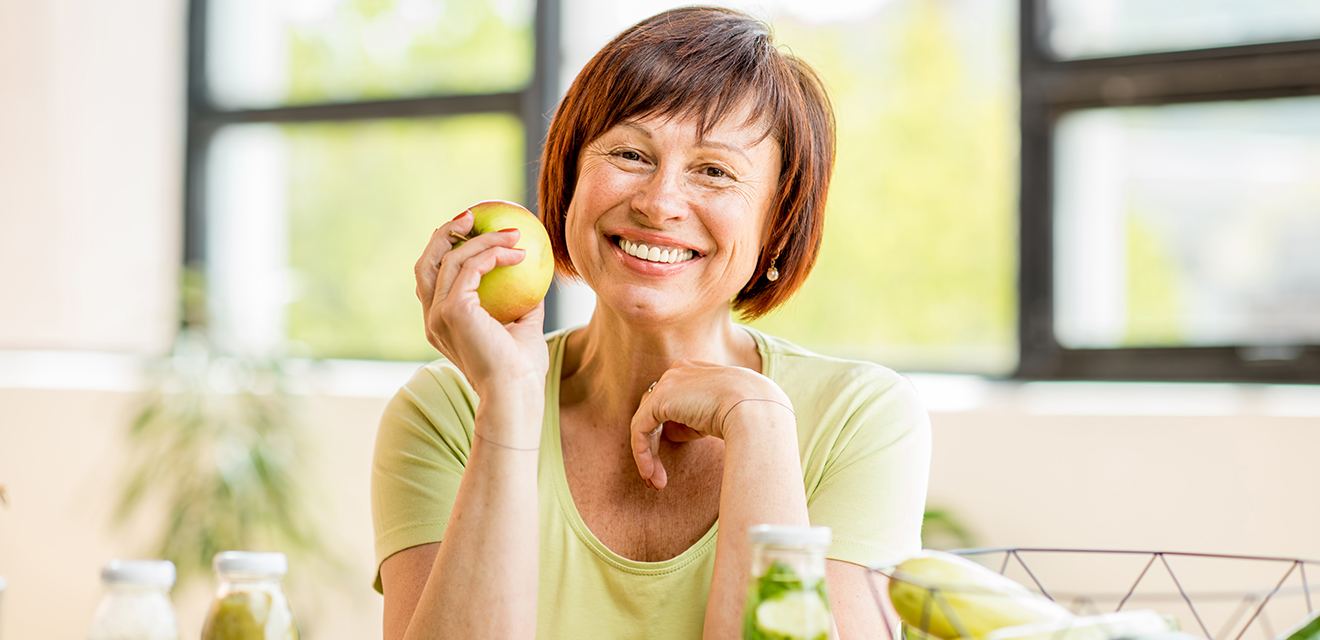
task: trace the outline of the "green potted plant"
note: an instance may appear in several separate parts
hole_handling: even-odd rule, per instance
[[[122,486],[114,514],[114,524],[122,526],[143,512],[164,514],[145,553],[176,563],[179,585],[210,573],[211,560],[218,551],[246,549],[278,550],[321,569],[338,567],[314,532],[302,486],[305,470],[299,413],[289,387],[288,364],[279,358],[241,356],[218,349],[205,330],[200,277],[189,271],[184,278],[183,298],[186,321],[169,354],[150,366],[147,391],[126,432],[128,452]]]

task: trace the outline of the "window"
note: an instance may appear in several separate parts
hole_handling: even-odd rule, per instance
[[[244,351],[288,350],[320,358],[429,359],[434,353],[420,330],[411,268],[434,227],[475,201],[498,197],[534,205],[532,194],[540,143],[557,93],[549,73],[555,63],[558,4],[528,0],[328,0],[323,2],[193,1],[190,6],[187,263],[205,275],[207,310],[203,315],[214,337],[227,348]]]
[[[1022,120],[1020,376],[1031,378],[1091,378],[1320,381],[1320,67],[1320,9],[1312,2],[1283,0],[1264,6],[1243,1],[1178,2],[1022,0],[1021,101]]]

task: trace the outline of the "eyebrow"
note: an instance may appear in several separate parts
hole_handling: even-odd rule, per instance
[[[746,150],[738,146],[725,142],[704,138],[697,141],[698,146],[727,150],[737,154],[742,157],[745,161],[750,162],[750,159],[746,152]],[[618,124],[640,134],[649,139],[653,137],[650,130],[643,126],[633,121],[625,121]]]

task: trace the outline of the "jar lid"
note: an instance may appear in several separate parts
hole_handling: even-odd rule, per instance
[[[277,552],[226,551],[216,554],[213,561],[214,570],[221,575],[245,575],[275,577],[283,576],[287,571],[287,559],[285,554]]]
[[[115,559],[107,563],[103,568],[101,574],[102,580],[107,584],[121,584],[156,587],[163,589],[168,589],[173,586],[176,578],[176,571],[175,566],[172,562],[164,560],[123,560]]]
[[[799,526],[762,524],[752,526],[749,530],[749,539],[752,544],[758,544],[787,547],[828,547],[832,537],[830,528],[822,526]]]

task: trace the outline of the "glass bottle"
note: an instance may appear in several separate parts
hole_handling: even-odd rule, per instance
[[[298,634],[288,603],[281,586],[281,580],[287,571],[287,560],[284,554],[271,552],[226,551],[215,555],[213,566],[219,580],[217,592],[207,616],[202,633],[202,640],[297,640]]]
[[[0,637],[3,637],[3,630],[4,626],[3,621],[3,606],[4,594],[7,584],[4,578],[0,576]]]
[[[172,562],[159,560],[113,560],[106,564],[101,573],[105,591],[95,612],[88,636],[89,640],[179,640],[176,618],[168,594],[175,581],[175,567]]]
[[[751,557],[751,578],[744,616],[743,640],[825,640],[835,638],[834,623],[826,590],[825,571],[825,555],[831,540],[831,530],[827,527],[756,525],[749,530]]]

